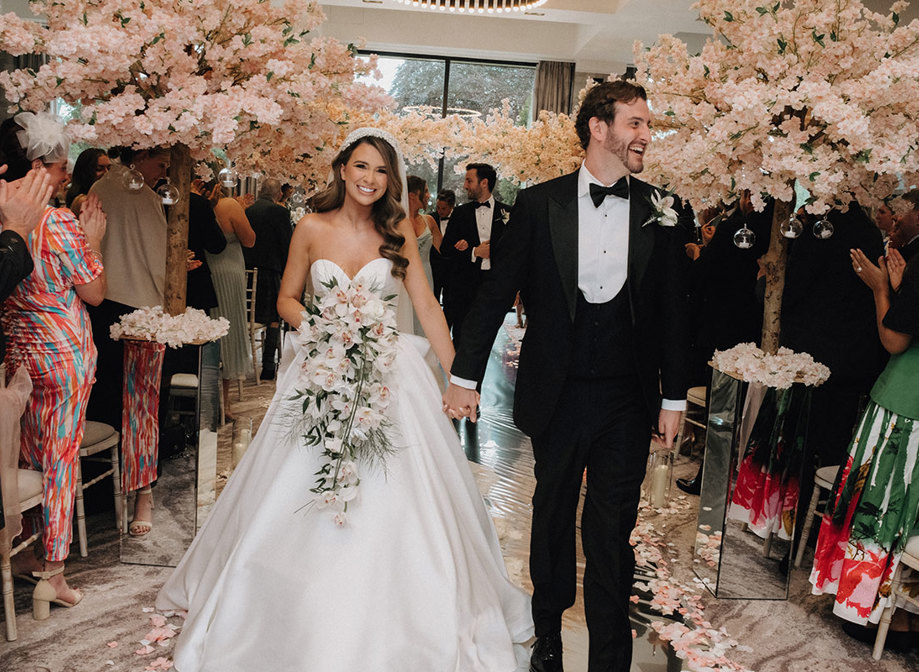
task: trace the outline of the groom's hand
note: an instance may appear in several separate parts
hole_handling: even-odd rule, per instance
[[[472,423],[476,423],[476,411],[478,404],[478,393],[473,389],[464,388],[450,382],[443,396],[443,409],[451,418],[458,419],[464,417],[468,417]]]
[[[661,409],[658,422],[658,429],[661,442],[666,450],[673,447],[674,440],[678,433],[683,412],[674,410]]]

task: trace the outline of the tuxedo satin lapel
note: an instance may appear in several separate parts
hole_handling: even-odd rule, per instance
[[[631,177],[632,184],[630,196],[630,221],[629,244],[628,275],[633,300],[640,292],[641,285],[654,245],[654,224],[643,225],[651,217],[650,188],[647,184]]]
[[[569,311],[570,320],[574,320],[577,301],[578,279],[578,221],[577,172],[572,179],[560,183],[560,188],[548,197],[548,220],[554,255]]]

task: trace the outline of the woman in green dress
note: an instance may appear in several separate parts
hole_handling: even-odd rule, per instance
[[[861,625],[878,622],[890,598],[890,579],[897,567],[904,547],[911,536],[919,534],[919,459],[919,262],[919,256],[914,256],[907,264],[895,249],[876,266],[859,250],[853,250],[851,254],[854,272],[873,290],[880,340],[892,357],[870,392],[870,400],[850,445],[847,461],[842,466],[821,527],[811,577],[814,594],[831,593],[836,595],[833,612],[842,618]],[[919,219],[919,191],[912,191],[904,197],[912,207],[900,217]]]

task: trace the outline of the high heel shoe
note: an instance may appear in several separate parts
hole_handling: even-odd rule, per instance
[[[57,569],[32,573],[38,582],[33,591],[33,619],[38,620],[45,620],[50,616],[50,603],[69,608],[76,606],[83,598],[83,593],[76,589],[71,589],[76,597],[72,603],[58,597],[56,589],[50,583],[49,579],[63,572],[65,566],[61,565]]]
[[[129,535],[136,537],[141,537],[150,533],[153,528],[153,524],[152,520],[148,520],[140,519],[135,517],[129,524]],[[150,495],[150,499],[151,519],[154,506],[152,494],[152,489],[150,486],[138,491],[138,495]]]

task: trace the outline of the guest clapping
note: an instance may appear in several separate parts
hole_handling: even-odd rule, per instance
[[[35,617],[46,616],[49,601],[62,606],[75,606],[82,598],[82,592],[69,587],[62,574],[70,546],[76,472],[84,429],[85,413],[96,363],[96,351],[84,302],[100,304],[107,288],[100,249],[107,222],[96,198],[85,202],[82,221],[78,222],[69,210],[46,207],[36,230],[28,235],[28,247],[36,267],[4,303],[3,326],[10,338],[5,360],[11,372],[24,365],[32,380],[33,390],[22,421],[21,462],[29,468],[42,472],[44,494],[41,520],[24,518],[23,535],[31,535],[37,527],[42,527],[43,561],[26,555],[18,571],[31,571],[41,580],[33,596]],[[45,168],[55,186],[65,181],[69,144],[62,125],[47,113],[22,113],[0,125],[0,161],[9,164],[8,176],[22,190],[30,189],[28,170]]]

